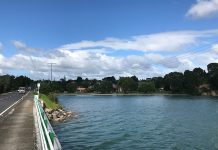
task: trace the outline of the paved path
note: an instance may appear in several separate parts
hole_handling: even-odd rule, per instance
[[[32,94],[28,94],[24,99],[24,100],[19,103],[16,107],[11,110],[6,118],[1,122],[0,123],[0,150],[33,150],[35,149],[34,144],[34,127],[33,108],[33,96]]]
[[[24,94],[20,94],[17,92],[11,92],[9,93],[0,95],[0,114],[10,106],[20,99]]]

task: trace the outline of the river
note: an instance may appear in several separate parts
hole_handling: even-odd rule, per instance
[[[71,119],[65,122],[53,124],[54,129],[62,145],[64,150],[129,150],[152,149],[153,150],[171,150],[191,150],[195,149],[202,150],[211,150],[218,149],[218,98],[210,97],[173,96],[93,96],[89,96],[59,96],[59,101],[66,109],[78,113],[77,117]]]

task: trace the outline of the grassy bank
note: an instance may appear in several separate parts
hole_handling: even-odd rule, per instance
[[[53,100],[48,96],[44,94],[40,94],[40,99],[42,99],[45,104],[46,107],[52,109],[57,109],[61,107],[59,103],[58,102]]]

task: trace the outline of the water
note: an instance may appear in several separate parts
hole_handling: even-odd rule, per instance
[[[177,150],[213,150],[218,149],[218,98],[206,97],[171,96],[60,96],[59,99],[60,103],[67,109],[78,113],[78,116],[66,122],[53,124],[55,131],[59,138],[64,150],[87,150],[91,149],[98,150],[138,150],[142,149],[161,150],[168,149]]]

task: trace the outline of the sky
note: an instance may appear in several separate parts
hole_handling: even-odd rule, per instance
[[[135,75],[141,79],[157,76],[163,76],[168,73],[174,71],[183,72],[188,69],[192,71],[196,66],[206,70],[209,63],[214,62],[218,62],[218,0],[121,0],[47,0],[0,0],[0,75],[7,74],[11,74],[16,76],[23,75],[27,76],[33,79],[50,79],[50,67],[48,63],[56,63],[53,67],[53,77],[57,80],[66,76],[67,79],[74,79],[78,76],[85,78],[95,78],[100,79],[107,76],[114,76],[118,78],[121,76],[131,76]]]

